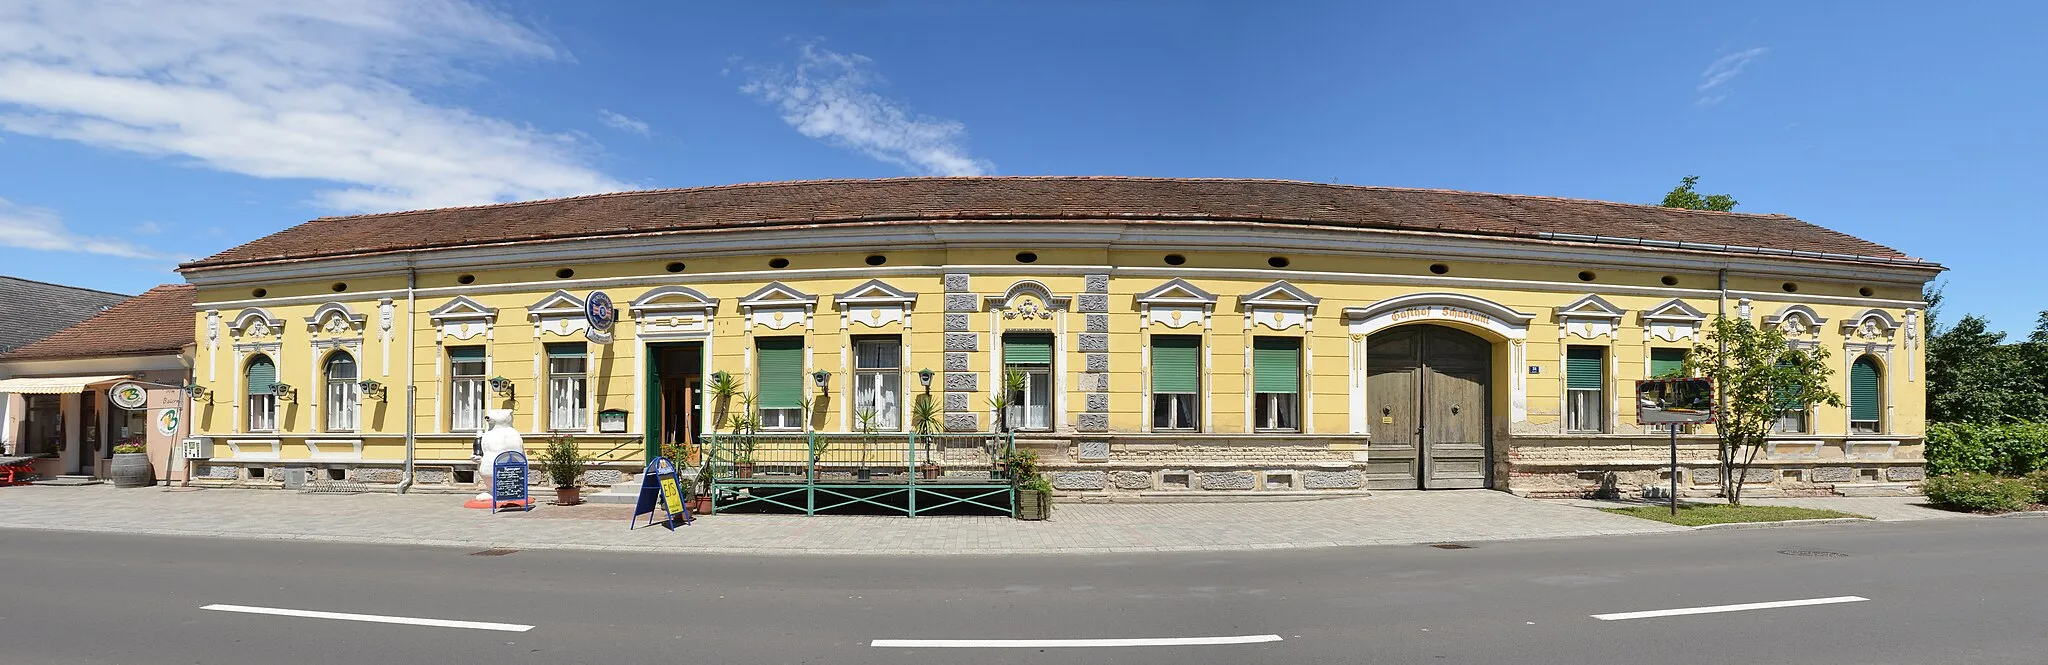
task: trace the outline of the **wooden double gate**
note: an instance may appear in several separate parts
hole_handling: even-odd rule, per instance
[[[1374,489],[1434,489],[1483,488],[1489,485],[1491,426],[1490,407],[1491,345],[1474,335],[1440,325],[1409,325],[1374,333],[1367,341],[1369,432],[1367,486]]]

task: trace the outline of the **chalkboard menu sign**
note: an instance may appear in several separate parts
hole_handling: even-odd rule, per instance
[[[507,451],[499,455],[493,465],[491,488],[493,513],[498,512],[501,507],[510,507],[525,510],[531,510],[531,501],[528,501],[528,479],[529,469],[526,456],[516,451]],[[516,502],[511,507],[505,504]]]

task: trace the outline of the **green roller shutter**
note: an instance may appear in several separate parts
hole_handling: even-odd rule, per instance
[[[1866,357],[1857,360],[1852,366],[1849,383],[1850,417],[1852,421],[1880,421],[1880,373],[1875,361]]]
[[[1655,348],[1651,350],[1649,369],[1649,378],[1669,378],[1679,376],[1683,369],[1686,353],[1685,349],[1667,348]]]
[[[1802,391],[1799,387],[1782,387],[1773,391],[1776,397],[1776,403],[1779,411],[1804,411],[1807,405],[1803,400]],[[1781,361],[1774,364],[1777,368],[1782,369],[1793,367],[1793,363]]]
[[[801,408],[804,393],[803,339],[799,337],[771,337],[758,339],[757,383],[758,403],[761,408]]]
[[[1155,393],[1195,393],[1199,391],[1200,364],[1199,359],[1200,338],[1193,336],[1153,336],[1151,356],[1152,388]]]
[[[1050,364],[1052,357],[1052,338],[1050,334],[1037,333],[1003,335],[1003,364]]]
[[[1298,338],[1260,337],[1254,339],[1254,393],[1299,393],[1300,375],[1301,342]]]
[[[481,361],[485,360],[485,351],[483,347],[479,346],[467,346],[463,347],[452,347],[448,349],[448,354],[451,361]]]
[[[268,394],[272,392],[271,385],[277,382],[277,372],[273,361],[266,357],[259,356],[249,363],[246,374],[246,382],[247,394]]]
[[[577,358],[585,358],[587,354],[586,345],[582,343],[563,343],[561,344],[550,344],[546,345],[547,357],[552,358],[570,359]]]
[[[1599,390],[1604,388],[1605,382],[1604,372],[1603,349],[1598,347],[1574,346],[1568,348],[1566,360],[1566,381],[1568,389],[1586,389]]]

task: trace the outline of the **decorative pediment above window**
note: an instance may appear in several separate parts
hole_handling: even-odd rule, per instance
[[[740,306],[750,325],[764,326],[776,330],[784,330],[800,323],[809,329],[817,300],[817,296],[801,292],[778,281],[769,284],[741,299]]]
[[[1179,328],[1198,323],[1205,327],[1209,326],[1209,319],[1218,297],[1182,279],[1175,278],[1136,296],[1135,301],[1139,307],[1144,327],[1155,323],[1170,328]]]
[[[1902,325],[1885,310],[1872,308],[1864,311],[1851,318],[1842,320],[1840,328],[1842,333],[1847,340],[1853,343],[1889,343]]]
[[[247,308],[238,313],[230,323],[229,328],[231,335],[238,337],[270,337],[282,334],[284,321],[261,308]]]
[[[437,332],[437,339],[448,337],[465,340],[481,335],[490,338],[498,310],[483,305],[466,296],[459,296],[432,310],[428,314]]]
[[[916,295],[896,288],[878,279],[872,279],[834,297],[834,303],[846,320],[873,328],[878,328],[893,322],[902,322],[906,328],[909,324],[909,313],[915,303]]]
[[[323,332],[332,335],[340,335],[352,333],[359,337],[363,330],[367,321],[367,316],[355,313],[342,303],[336,302],[329,302],[318,307],[311,316],[304,317],[309,332],[317,335]]]
[[[1035,280],[1019,280],[1002,294],[984,297],[984,307],[991,311],[1001,312],[1002,318],[1020,320],[1051,320],[1054,311],[1067,310],[1071,302],[1071,297],[1053,295],[1052,291],[1042,283]]]
[[[1678,298],[1673,298],[1640,313],[1639,317],[1647,340],[1656,339],[1672,342],[1684,340],[1698,341],[1706,316],[1703,312]]]
[[[1239,307],[1249,318],[1248,327],[1264,326],[1275,331],[1285,330],[1298,326],[1309,329],[1320,299],[1283,280],[1281,280],[1239,297]]]
[[[1587,339],[1602,337],[1612,338],[1626,312],[1595,294],[1588,294],[1566,305],[1556,309],[1560,338],[1574,335]]]
[[[719,301],[691,288],[682,286],[667,286],[650,290],[632,302],[629,307],[642,333],[702,332],[709,329],[709,322],[715,314]]]
[[[1778,328],[1789,338],[1805,338],[1810,340],[1818,337],[1822,324],[1826,323],[1827,319],[1818,315],[1813,309],[1804,305],[1789,305],[1764,319],[1764,326]]]
[[[534,323],[536,337],[546,334],[568,336],[580,333],[588,328],[588,319],[584,310],[585,304],[583,300],[565,290],[558,290],[527,307],[529,321]]]

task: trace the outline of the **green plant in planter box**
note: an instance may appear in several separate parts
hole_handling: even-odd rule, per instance
[[[565,435],[549,436],[540,458],[553,485],[558,488],[579,487],[584,470],[584,465],[594,458],[582,452],[573,436]]]

